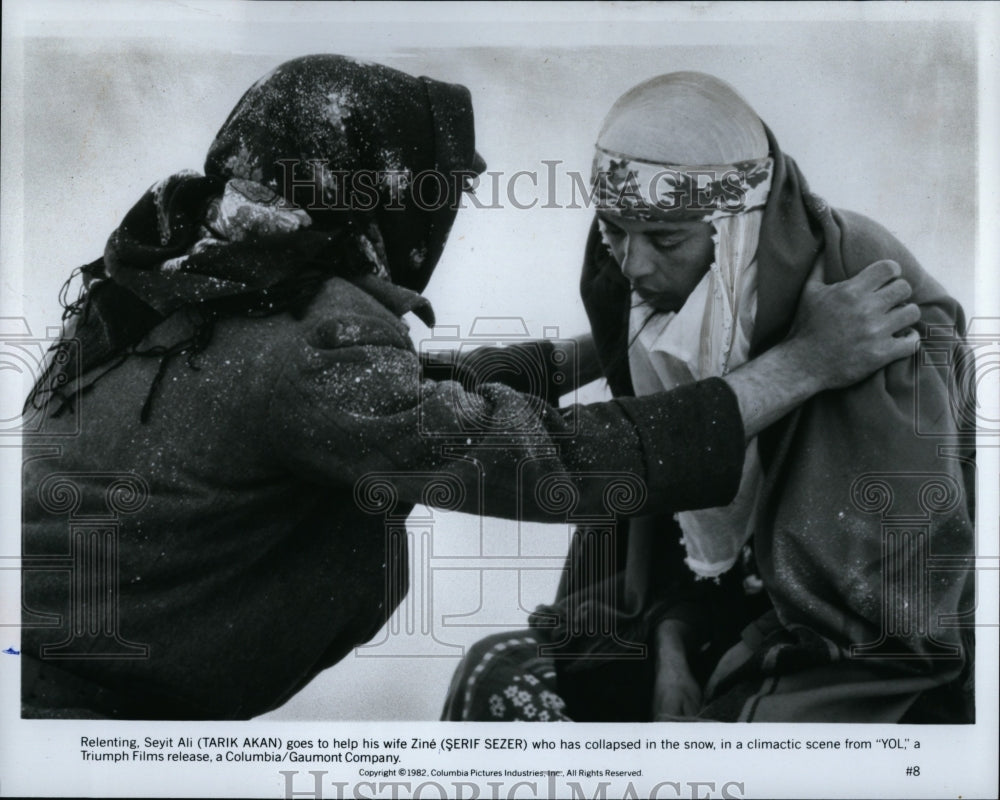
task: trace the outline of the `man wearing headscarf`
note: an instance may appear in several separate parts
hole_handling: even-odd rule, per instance
[[[355,493],[365,476],[380,474],[400,516],[420,501],[474,513],[543,520],[559,518],[528,491],[546,476],[577,476],[596,470],[635,474],[648,491],[635,510],[702,508],[729,501],[739,482],[745,437],[818,390],[855,381],[913,348],[891,335],[916,318],[916,311],[888,312],[885,297],[909,293],[891,271],[874,269],[833,296],[857,311],[852,320],[870,331],[863,337],[836,336],[838,320],[822,308],[828,287],[813,287],[815,314],[787,347],[744,371],[652,396],[563,409],[536,402],[500,383],[432,380],[422,370],[402,317],[410,310],[432,325],[430,304],[422,297],[469,179],[484,168],[474,149],[472,109],[466,89],[337,56],[312,56],[285,63],[246,91],[210,146],[203,175],[185,172],[160,181],[139,199],[110,238],[102,258],[83,268],[84,292],[68,307],[65,334],[29,402],[45,419],[44,433],[26,445],[23,474],[23,565],[22,700],[25,717],[246,718],[273,709],[378,631],[408,589],[405,539],[391,533]],[[808,349],[825,346],[832,336],[858,366],[847,375],[810,362]],[[776,388],[760,403],[750,389],[765,380]],[[461,442],[461,457],[451,456],[441,441]],[[585,495],[582,510],[601,502]]]
[[[725,83],[703,73],[683,72],[653,78],[622,95],[608,114],[598,138],[592,178],[600,203],[587,245],[581,288],[605,376],[615,396],[641,396],[728,373],[771,348],[788,333],[811,274],[835,285],[882,258],[899,265],[921,309],[918,331],[954,330],[950,354],[933,369],[900,360],[852,387],[818,395],[747,442],[739,489],[728,505],[632,519],[619,525],[613,546],[592,529],[577,530],[555,604],[537,609],[530,633],[494,636],[480,644],[456,675],[444,714],[451,718],[522,717],[524,704],[511,703],[525,681],[543,689],[534,702],[548,717],[587,720],[704,719],[751,721],[972,721],[972,636],[966,622],[974,602],[968,558],[973,555],[971,431],[960,431],[968,409],[948,365],[962,364],[962,310],[887,231],[860,215],[833,210],[809,191],[794,161],[785,155],[754,111]],[[877,511],[890,508],[920,528],[888,528]],[[925,557],[931,552],[955,568],[931,570]],[[918,433],[931,428],[943,434],[934,440]]]

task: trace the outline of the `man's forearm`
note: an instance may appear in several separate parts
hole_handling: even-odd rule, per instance
[[[723,377],[737,397],[747,440],[752,438],[824,388],[820,379],[809,369],[805,359],[810,358],[794,340],[780,344],[751,361]]]
[[[900,277],[901,269],[897,263],[886,260],[875,262],[851,278],[829,285],[823,283],[823,262],[819,258],[802,291],[789,338],[723,378],[737,396],[747,438],[751,438],[820,391],[845,387],[860,381],[895,360],[912,355],[920,337],[911,327],[921,318],[917,305],[907,302],[912,288]]]

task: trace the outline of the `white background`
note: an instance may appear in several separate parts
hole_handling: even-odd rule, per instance
[[[994,8],[921,4],[873,6],[719,4],[666,7],[642,4],[421,6],[302,4],[20,2],[3,7],[2,317],[23,317],[36,334],[59,322],[58,288],[72,268],[95,259],[123,215],[151,183],[183,168],[199,169],[213,136],[245,88],[287,58],[317,52],[338,52],[469,87],[476,110],[477,148],[495,172],[544,171],[543,159],[560,159],[564,169],[588,174],[593,142],[604,113],[624,90],[653,75],[681,69],[705,70],[731,83],[755,108],[819,194],[833,205],[870,215],[898,236],[974,317],[997,316],[995,226],[995,150],[997,81],[997,15]],[[587,325],[576,287],[589,214],[585,209],[514,209],[463,209],[428,291],[440,324],[459,326],[464,335],[477,315],[521,317],[533,335],[555,325],[563,336],[582,332]],[[330,670],[270,718],[274,720],[434,720],[457,659],[352,657]],[[0,791],[86,791],[62,782],[79,772],[75,748],[61,742],[77,723],[59,723],[56,745],[47,744],[52,727],[17,720],[16,664],[0,655],[4,744],[0,746]],[[527,526],[439,513],[434,520],[434,546],[438,553],[531,554],[558,560],[566,547],[566,526]],[[961,758],[967,787],[955,784],[955,793],[975,797],[976,769],[995,760],[996,701],[980,705],[980,724],[950,736],[939,730],[926,733],[940,745],[922,758]],[[476,623],[519,627],[534,604],[550,600],[558,574],[552,569],[524,574],[524,582],[494,586],[503,603],[484,608]],[[459,646],[500,628],[442,628],[440,614],[472,613],[480,602],[478,575],[456,571],[435,585],[435,636]],[[2,555],[18,553],[17,455],[7,447],[3,456]],[[984,452],[980,518],[986,522],[979,553],[996,556],[996,453]],[[849,771],[838,770],[815,794],[870,796],[872,788]],[[210,784],[145,784],[138,771],[122,793],[214,792]],[[996,664],[995,627],[979,636],[979,673],[985,697],[995,697],[984,680]],[[6,375],[0,418],[11,419],[23,396],[17,376]],[[17,606],[16,570],[0,577],[5,610]],[[94,792],[107,792],[102,776],[121,772],[84,773]],[[0,628],[0,649],[17,645],[17,628]],[[791,779],[790,795],[807,796],[810,784]],[[907,792],[928,791],[927,778],[903,784]],[[249,793],[278,795],[270,786],[250,782]],[[986,574],[983,589],[995,600],[995,576]],[[68,759],[69,773],[53,774],[51,767]],[[524,181],[518,196],[533,197]],[[414,338],[430,335],[417,323]],[[604,396],[593,387],[584,398]]]

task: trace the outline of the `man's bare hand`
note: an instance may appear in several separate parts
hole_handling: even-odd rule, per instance
[[[816,264],[801,293],[798,308],[787,343],[792,349],[790,366],[796,366],[817,381],[819,390],[845,387],[861,380],[894,361],[912,354],[920,336],[910,327],[920,320],[920,310],[914,303],[906,303],[911,293],[911,286],[901,276],[901,269],[895,261],[883,260],[873,263],[848,280],[828,285],[823,282],[821,262]]]
[[[695,717],[701,708],[702,691],[686,664],[663,665],[657,671],[654,687],[653,721],[667,721],[681,717]]]
[[[657,665],[654,689],[652,717],[654,721],[663,721],[681,717],[695,717],[702,706],[702,689],[690,671],[682,625],[672,620],[666,620],[657,627],[656,638]]]
[[[822,263],[818,261],[804,286],[790,335],[782,342],[724,377],[736,394],[744,424],[745,435],[748,440],[820,391],[853,385],[896,360],[912,355],[919,341],[919,335],[911,328],[920,318],[919,308],[908,301],[912,290],[896,262],[885,260],[875,262],[850,279],[829,286],[822,281]]]

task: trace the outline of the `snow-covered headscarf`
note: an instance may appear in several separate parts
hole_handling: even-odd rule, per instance
[[[639,396],[724,374],[748,360],[757,304],[757,269],[755,257],[773,168],[765,128],[757,115],[730,86],[711,76],[694,72],[680,72],[656,77],[633,88],[619,99],[608,114],[598,138],[593,177],[603,213],[644,221],[701,218],[714,226],[715,255],[708,271],[678,312],[658,312],[634,293],[629,322],[629,364],[634,389]],[[752,530],[752,515],[762,476],[755,440],[748,447],[740,489],[730,506],[678,513],[677,519],[683,533],[689,567],[700,576],[715,577],[733,566]]]
[[[79,299],[66,305],[64,334],[28,402],[38,406],[51,394],[64,399],[56,413],[97,381],[104,371],[71,388],[69,376],[101,367],[111,370],[131,354],[159,358],[160,366],[140,416],[146,420],[155,389],[170,359],[183,355],[190,361],[210,340],[215,319],[227,315],[266,315],[288,310],[298,314],[332,274],[358,282],[381,280],[418,292],[425,287],[440,256],[463,192],[485,165],[475,152],[472,101],[466,88],[333,54],[306,56],[282,64],[251,87],[228,116],[208,150],[204,175],[189,170],[164,178],[146,191],[109,238],[103,257],[78,270],[84,281]],[[145,335],[168,316],[182,310],[192,317],[194,334],[170,346],[138,349]],[[430,324],[430,305],[414,295],[405,301]]]

